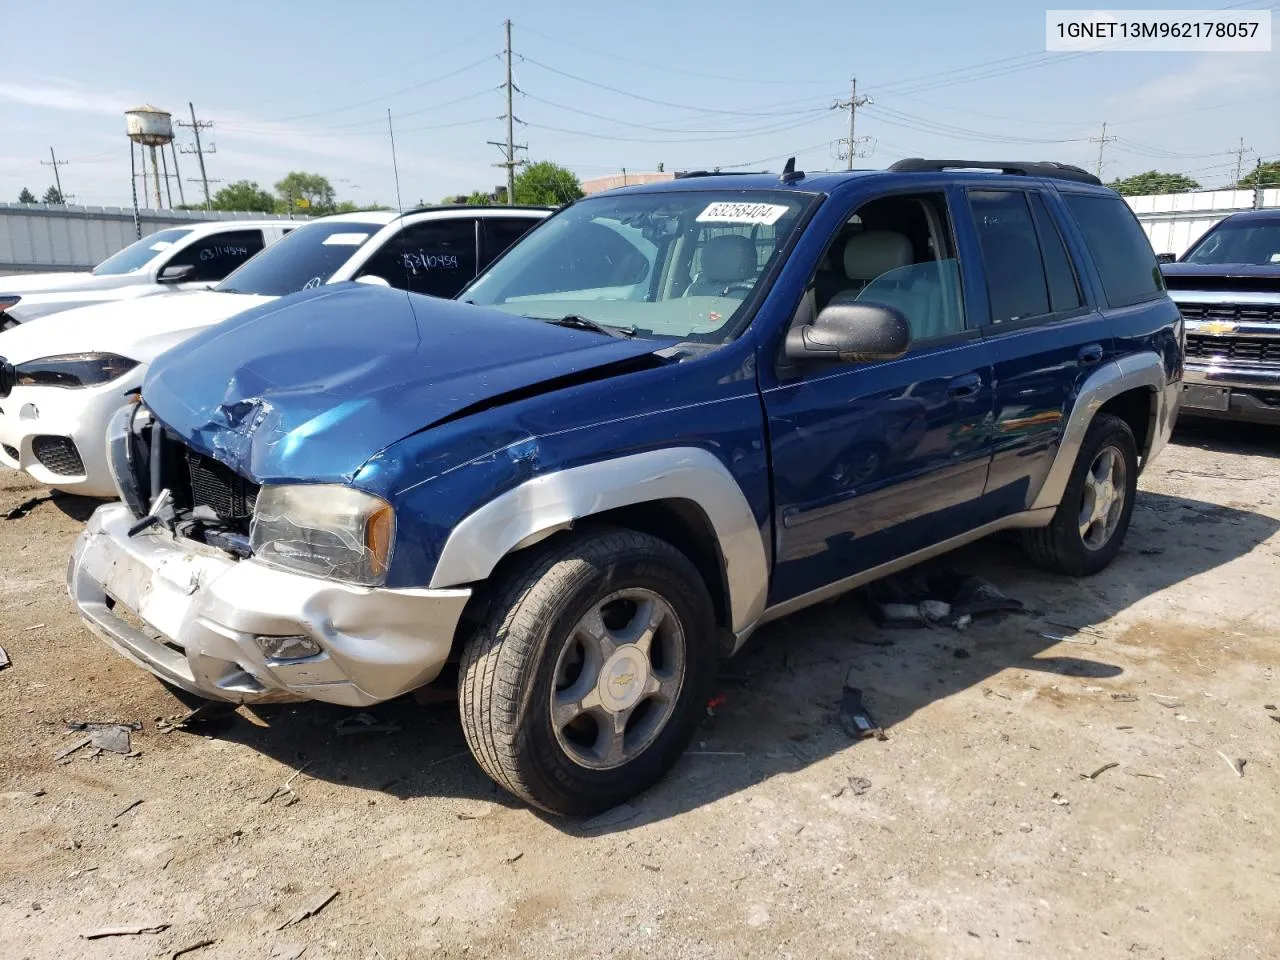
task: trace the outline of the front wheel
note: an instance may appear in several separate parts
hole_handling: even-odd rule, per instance
[[[486,619],[464,649],[459,682],[460,713],[467,743],[484,771],[500,785],[532,804],[555,814],[584,815],[607,809],[654,784],[677,761],[693,734],[710,690],[716,663],[713,604],[700,574],[687,558],[664,540],[632,531],[597,528],[515,557],[519,567],[497,590]]]
[[[1046,569],[1074,576],[1093,575],[1108,566],[1120,550],[1129,525],[1135,500],[1138,463],[1136,444],[1132,431],[1124,420],[1109,414],[1098,414],[1087,431],[1062,499],[1049,527],[1025,532],[1024,545],[1032,560]]]

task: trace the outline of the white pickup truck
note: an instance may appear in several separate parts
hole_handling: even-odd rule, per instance
[[[300,224],[281,220],[236,220],[201,223],[163,229],[135,242],[97,265],[92,271],[27,274],[0,278],[0,331],[54,312],[111,301],[125,300],[178,290],[200,289],[220,281],[241,264]]]

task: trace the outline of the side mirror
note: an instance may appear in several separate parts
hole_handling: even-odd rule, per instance
[[[375,286],[390,287],[389,281],[379,276],[372,274],[366,274],[356,278],[356,282]]]
[[[911,343],[910,325],[906,317],[895,308],[872,302],[834,303],[823,309],[812,324],[793,329],[786,335],[785,356],[794,361],[835,360],[846,362],[867,362],[897,359],[907,352]]]
[[[1157,262],[1161,264],[1174,263],[1177,259],[1177,255],[1172,253],[1161,253],[1156,255]]]
[[[195,268],[191,265],[175,265],[162,268],[156,282],[163,284],[175,284],[184,282],[193,278],[195,274]]]

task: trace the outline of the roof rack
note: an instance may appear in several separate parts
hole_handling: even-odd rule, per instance
[[[994,170],[1004,174],[1067,180],[1102,186],[1102,181],[1096,176],[1077,166],[1049,161],[1026,162],[961,160],[932,160],[921,158],[907,158],[896,162],[887,169],[892,172],[938,172],[955,169]]]
[[[699,177],[727,176],[742,175],[740,176],[760,175],[761,172],[751,171],[741,171],[735,170],[731,171],[719,170],[714,171],[700,170],[693,171],[683,171],[674,173],[674,179],[679,179]]]

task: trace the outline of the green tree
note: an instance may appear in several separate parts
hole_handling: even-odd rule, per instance
[[[19,194],[17,202],[23,204],[33,204],[38,202],[37,197],[28,189],[24,187]]]
[[[375,203],[371,204],[360,204],[350,201],[340,201],[336,206],[333,212],[338,213],[349,213],[367,211],[382,211],[389,210],[392,208]]]
[[[1264,162],[1235,184],[1236,189],[1253,189],[1257,187],[1260,181],[1263,188],[1280,186],[1280,160]]]
[[[548,161],[542,161],[525,166],[515,178],[515,204],[547,205],[567,203],[584,196],[579,179],[572,171]]]
[[[50,186],[46,191],[42,199],[42,203],[59,205],[66,204],[63,196],[56,186]]]
[[[274,185],[275,190],[280,202],[277,206],[277,210],[317,216],[332,214],[336,209],[336,198],[334,189],[329,180],[320,174],[292,171]]]
[[[255,181],[239,180],[217,191],[210,200],[213,209],[221,211],[254,212],[273,212],[275,208],[275,199],[272,194],[265,190]]]
[[[465,201],[467,205],[478,206],[487,206],[492,205],[493,201],[491,195],[482,191],[476,190],[466,197]]]
[[[1193,179],[1181,173],[1166,173],[1153,170],[1113,181],[1110,186],[1119,193],[1127,196],[1187,192],[1201,189],[1201,185]]]

